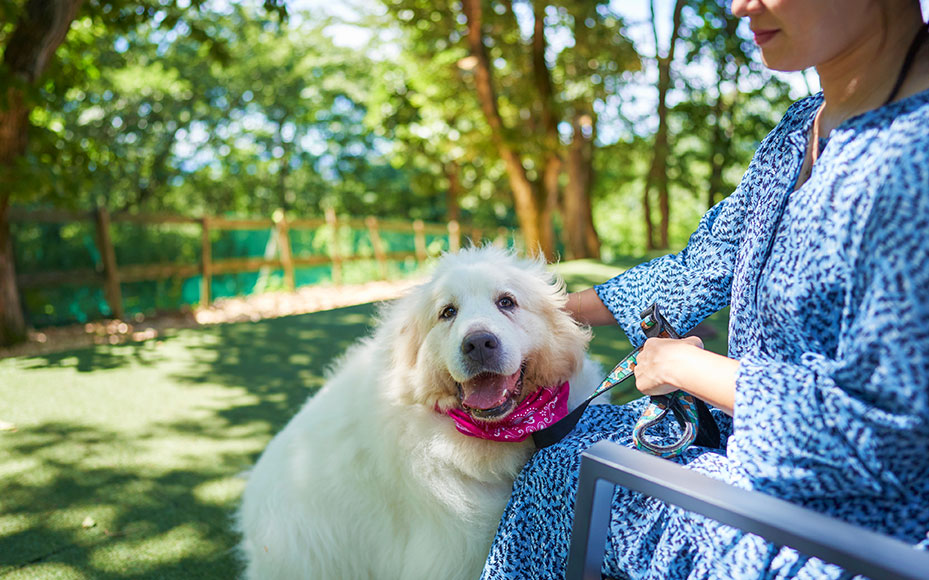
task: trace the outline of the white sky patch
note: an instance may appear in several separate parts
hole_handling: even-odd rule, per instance
[[[381,40],[381,46],[377,55],[369,55],[373,58],[393,58],[400,54],[399,42],[399,30],[389,28],[374,30],[363,23],[364,15],[384,16],[387,10],[379,0],[293,0],[287,3],[292,23],[297,26],[306,21],[316,24],[326,19],[332,19],[333,23],[326,26],[325,33],[337,46],[358,50],[366,48],[376,36]]]

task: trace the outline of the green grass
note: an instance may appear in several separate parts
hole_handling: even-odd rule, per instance
[[[374,306],[364,305],[337,310],[256,322],[178,331],[157,341],[118,346],[103,346],[58,354],[0,360],[0,420],[16,424],[17,431],[0,431],[0,579],[233,578],[237,574],[231,518],[244,484],[239,474],[249,467],[269,440],[323,381],[324,367],[370,327]],[[631,348],[619,328],[598,328],[590,351],[609,369]],[[559,265],[573,290],[614,275],[617,269],[593,262],[575,262]],[[720,345],[725,343],[725,315],[720,313],[712,323],[721,329]]]

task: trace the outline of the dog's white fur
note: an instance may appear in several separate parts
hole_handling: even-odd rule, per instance
[[[506,373],[516,372],[525,362],[523,398],[541,385],[554,385],[570,379],[572,409],[600,382],[600,370],[585,354],[590,331],[577,325],[564,310],[564,286],[541,261],[524,259],[493,247],[466,250],[442,257],[430,280],[384,308],[374,334],[349,350],[337,365],[327,383],[270,443],[249,477],[238,519],[249,580],[295,579],[332,580],[371,579],[477,579],[515,477],[534,448],[531,439],[521,443],[500,443],[459,434],[450,418],[437,410],[460,405],[457,383],[469,379],[461,348],[463,336],[476,329],[493,332],[499,339]],[[504,294],[515,300],[515,309],[502,309],[499,300]],[[454,306],[454,316],[441,316],[448,305]]]

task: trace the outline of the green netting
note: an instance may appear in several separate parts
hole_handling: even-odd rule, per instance
[[[104,298],[101,287],[78,286],[66,285],[66,286],[42,288],[32,288],[26,289],[21,293],[22,305],[29,323],[38,327],[64,324],[69,323],[81,323],[110,315],[110,310]]]
[[[80,270],[102,272],[102,260],[97,246],[95,225],[88,221],[63,224],[15,223],[11,225],[17,272],[23,275],[53,271]],[[201,227],[197,224],[156,224],[112,223],[109,231],[119,267],[152,264],[199,264],[201,260]],[[39,327],[83,322],[112,315],[101,286],[67,283],[62,285],[24,288],[21,293],[26,316],[30,324]],[[194,276],[121,283],[125,316],[175,310],[201,303],[201,276]],[[343,262],[340,281],[344,284],[357,284],[379,279],[383,273],[375,258],[374,245],[368,229],[342,226],[337,230],[340,255],[366,258]],[[214,261],[237,258],[276,258],[278,254],[271,229],[222,230],[214,228],[211,232],[211,254]],[[268,268],[263,271],[216,275],[212,279],[212,295],[214,299],[285,289],[284,272]],[[330,255],[333,234],[329,226],[313,229],[290,229],[289,235],[293,258]],[[415,237],[411,227],[409,232],[379,231],[382,247],[387,254],[416,253]],[[296,286],[331,284],[335,281],[332,264],[296,268],[294,274]],[[420,264],[413,258],[388,261],[387,278],[401,278],[415,273]],[[449,249],[447,236],[440,234],[425,234],[427,253],[434,256]]]
[[[290,230],[289,235],[292,251],[294,257],[319,256],[327,254],[331,234],[327,228],[320,228],[313,230],[306,229],[298,230]]]
[[[13,239],[17,272],[23,274],[48,271],[101,267],[100,256],[96,246],[95,238],[96,232],[94,224],[79,222],[66,224],[11,224],[11,231]]]
[[[185,264],[197,264],[201,258],[201,227],[196,224],[151,224],[113,223],[110,227],[110,235],[114,247],[117,264],[121,266],[144,264],[172,263]]]
[[[214,260],[221,260],[227,258],[260,258],[265,256],[266,250],[270,252],[269,259],[275,256],[274,247],[268,250],[272,232],[269,228],[262,230],[211,230],[211,237],[212,256]]]

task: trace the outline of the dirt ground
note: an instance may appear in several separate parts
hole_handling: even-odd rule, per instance
[[[108,319],[73,325],[29,330],[27,342],[8,348],[0,348],[0,358],[35,355],[89,347],[94,345],[122,343],[155,339],[169,329],[189,328],[217,324],[251,321],[327,310],[359,304],[395,298],[417,283],[418,278],[399,281],[380,281],[350,286],[306,286],[295,292],[278,292],[217,300],[207,308],[160,314],[148,317],[139,315],[129,320]]]

